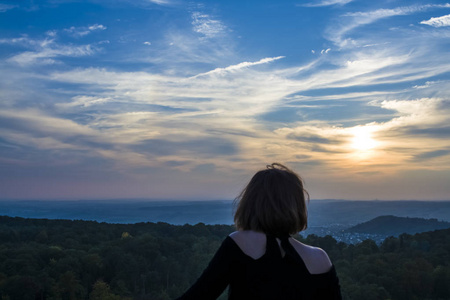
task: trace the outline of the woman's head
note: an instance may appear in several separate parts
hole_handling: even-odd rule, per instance
[[[241,230],[253,230],[275,235],[294,234],[307,228],[307,215],[306,200],[309,196],[303,186],[302,179],[293,171],[281,164],[276,163],[267,166],[267,168],[256,173],[248,184],[237,198],[238,202],[234,218],[236,227]]]

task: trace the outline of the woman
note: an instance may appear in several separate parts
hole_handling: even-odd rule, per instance
[[[228,299],[263,300],[337,299],[341,299],[339,283],[335,270],[326,253],[321,249],[303,244],[289,236],[307,228],[307,215],[306,200],[309,194],[304,190],[302,180],[298,175],[283,165],[274,163],[256,173],[237,199],[238,204],[234,219],[238,231],[234,232],[227,237],[199,279],[179,300],[193,299],[198,300],[216,299],[229,285]]]

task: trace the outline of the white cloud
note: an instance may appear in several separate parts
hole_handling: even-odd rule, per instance
[[[34,64],[56,64],[61,62],[55,59],[58,57],[73,57],[90,56],[97,52],[100,49],[90,44],[82,45],[66,45],[56,42],[56,31],[46,31],[47,38],[41,39],[33,39],[27,36],[23,36],[18,38],[0,39],[0,44],[18,44],[31,50],[29,51],[25,51],[11,56],[5,61],[16,63],[24,66]],[[109,43],[107,40],[97,44]]]
[[[3,44],[31,44],[33,41],[28,38],[29,37],[24,36],[19,38],[0,39],[0,43]]]
[[[416,89],[423,89],[431,87],[437,84],[445,83],[445,81],[426,81],[425,84],[421,85],[414,85],[413,88]]]
[[[421,8],[417,6],[412,6],[408,7],[402,7],[391,9],[378,9],[373,11],[361,12],[347,13],[342,16],[351,18],[348,22],[340,26],[335,26],[330,29],[329,39],[336,43],[341,47],[351,47],[355,46],[355,42],[351,39],[345,37],[346,34],[355,29],[363,25],[367,25],[375,22],[381,19],[395,16],[411,14],[412,13],[421,10]]]
[[[225,34],[214,38],[206,38],[202,34],[200,37],[191,30],[176,31],[172,30],[167,33],[162,42],[156,43],[154,47],[148,48],[149,52],[142,53],[137,57],[132,58],[135,60],[149,62],[156,64],[164,65],[166,69],[172,69],[174,72],[186,74],[187,72],[191,76],[199,72],[195,67],[202,63],[214,66],[221,64],[232,59],[236,59],[234,51],[235,42]],[[178,64],[186,64],[184,63],[195,64],[188,68],[180,68]]]
[[[43,48],[55,43],[55,39],[53,38],[37,39],[33,39],[27,36],[28,35],[23,35],[22,37],[16,38],[12,38],[0,39],[0,43],[3,44],[9,44],[13,45],[15,44],[30,48]]]
[[[385,100],[380,103],[380,107],[387,109],[393,109],[399,112],[401,115],[415,117],[422,116],[422,118],[426,117],[430,120],[438,115],[442,115],[443,113],[439,111],[439,106],[444,100],[437,98],[421,98],[423,99],[409,100]],[[418,124],[423,124],[423,120],[411,118],[411,121]],[[443,114],[448,114],[446,112]],[[434,120],[437,122],[439,120]]]
[[[46,32],[46,36],[47,34],[48,36],[53,38],[57,36],[57,31],[55,30],[50,30]]]
[[[146,41],[142,44],[147,45],[149,45],[150,47],[151,43],[152,42]]]
[[[99,24],[95,24],[88,27],[88,29],[92,31],[97,30],[106,30],[107,28],[106,26]]]
[[[149,2],[154,3],[160,5],[167,5],[171,4],[172,1],[168,0],[146,0]]]
[[[194,31],[201,34],[206,38],[213,38],[219,36],[223,34],[227,28],[221,21],[213,19],[207,14],[199,12],[193,12],[191,18],[192,16],[192,23]]]
[[[389,9],[379,9],[362,12],[351,12],[342,15],[343,19],[339,20],[339,22],[330,27],[327,38],[343,48],[351,48],[357,46],[357,42],[350,38],[344,37],[350,32],[361,26],[371,24],[380,20],[396,16],[409,15],[419,12],[439,8],[446,8],[450,7],[450,4],[436,5],[438,4],[428,4],[426,5],[415,5],[400,7]]]
[[[72,99],[72,102],[66,103],[57,103],[55,104],[56,106],[61,108],[66,109],[78,106],[87,107],[89,107],[95,105],[104,104],[111,101],[113,99],[111,98],[102,98],[90,96],[77,96]]]
[[[210,136],[212,132],[228,132],[234,141],[246,150],[242,155],[264,149],[267,141],[273,138],[272,133],[263,125],[257,121],[258,116],[287,105],[282,100],[289,95],[312,89],[340,87],[355,87],[376,84],[378,80],[391,76],[391,71],[383,69],[397,65],[400,70],[412,57],[387,57],[382,55],[348,62],[336,70],[320,71],[297,79],[289,78],[293,73],[289,70],[255,70],[249,66],[271,62],[282,57],[267,58],[254,62],[246,62],[218,69],[189,78],[159,75],[142,72],[114,72],[98,69],[87,69],[53,74],[51,79],[56,81],[89,84],[96,89],[90,96],[76,96],[69,104],[59,105],[63,109],[77,106],[77,112],[94,105],[101,111],[103,106],[109,113],[102,115],[102,121],[96,121],[97,126],[114,129],[114,131],[103,130],[105,134],[114,132],[115,137],[133,136],[136,142],[149,136],[149,127],[154,132],[162,132],[173,139],[186,138],[186,134],[196,138],[200,136]],[[139,103],[166,107],[166,112],[155,112],[137,115],[124,113],[123,109]],[[342,99],[349,98],[362,99],[376,97],[383,97],[383,93],[361,93],[357,95],[342,96]],[[187,152],[171,159],[191,160],[191,154]],[[278,153],[277,147],[272,147],[266,153]],[[227,76],[200,76],[200,75],[223,74]],[[259,136],[250,142],[247,136]],[[82,93],[89,95],[89,88]],[[283,139],[276,143],[286,144]],[[120,112],[121,118],[116,117]],[[323,96],[318,98],[327,99]]]
[[[311,178],[327,169],[331,178],[340,178],[343,169],[348,173],[367,170],[384,174],[395,171],[397,165],[411,159],[400,148],[411,147],[410,153],[419,153],[420,139],[415,137],[401,138],[388,135],[428,120],[427,126],[439,126],[446,123],[437,112],[439,101],[422,100],[415,102],[387,100],[377,102],[377,106],[388,111],[384,117],[389,120],[383,123],[370,121],[374,117],[349,116],[347,121],[354,125],[342,125],[342,118],[335,122],[315,119],[305,112],[299,119],[305,116],[305,121],[267,122],[260,117],[281,108],[302,112],[315,107],[301,107],[285,101],[288,96],[306,91],[323,89],[323,93],[313,99],[324,113],[340,108],[323,106],[319,101],[332,100],[363,102],[375,99],[389,99],[389,92],[364,92],[358,88],[404,80],[410,74],[423,78],[424,71],[411,66],[411,62],[419,62],[414,54],[396,56],[392,53],[375,51],[371,53],[361,49],[349,58],[335,58],[336,50],[325,58],[334,60],[333,68],[327,69],[319,63],[306,68],[307,72],[294,72],[298,67],[283,68],[277,64],[272,68],[251,68],[256,65],[267,64],[284,57],[270,57],[250,62],[243,62],[190,77],[146,72],[113,72],[105,69],[91,68],[52,73],[46,80],[57,82],[83,84],[70,98],[57,104],[55,114],[69,112],[85,122],[81,127],[86,133],[73,133],[76,124],[62,123],[50,118],[58,126],[73,126],[68,135],[61,135],[54,129],[45,130],[53,139],[11,136],[7,139],[31,140],[31,144],[42,149],[80,149],[115,163],[117,170],[130,172],[131,167],[160,166],[172,161],[183,161],[182,165],[174,167],[183,171],[191,170],[200,163],[210,163],[225,170],[240,169],[243,161],[247,166],[256,167],[269,158],[287,162],[299,162],[298,153],[309,157],[301,162],[315,162],[319,165],[309,171]],[[170,153],[152,154],[157,144],[151,144],[144,151],[133,148],[150,140],[175,146],[189,140],[207,140],[219,136],[235,145],[239,152],[226,157],[195,152],[195,148],[179,147]],[[375,148],[358,154],[351,146],[354,132],[369,132],[376,141]],[[354,94],[337,95],[326,91],[335,87],[361,91]],[[443,72],[432,65],[423,66],[434,72]],[[293,133],[303,137],[306,141],[291,139]],[[108,146],[90,145],[100,140]],[[36,127],[46,126],[34,120]],[[76,136],[70,144],[67,136]],[[386,164],[378,167],[376,161],[382,161]],[[165,107],[161,111],[154,107]],[[324,63],[323,57],[317,61]],[[141,111],[143,106],[147,111]]]
[[[54,44],[53,42],[45,45],[34,51],[26,51],[11,57],[7,60],[24,66],[32,64],[52,64],[59,62],[52,58],[61,57],[73,57],[88,56],[93,54],[97,52],[95,48],[90,45],[70,46]]]
[[[439,17],[435,17],[425,21],[420,22],[420,24],[423,24],[435,27],[443,27],[450,26],[450,14],[448,15],[447,15]]]
[[[354,0],[321,0],[321,1],[309,3],[303,5],[301,6],[314,7],[318,7],[334,5],[344,5],[353,1]]]
[[[256,62],[244,62],[224,68],[217,68],[208,72],[199,74],[193,77],[193,78],[201,76],[209,75],[227,72],[234,71],[253,66],[263,64],[269,63],[280,59],[284,58],[284,56],[277,56],[279,57],[265,58],[260,60]]]
[[[394,8],[392,9],[379,9],[371,11],[363,12],[359,12],[347,13],[342,16],[360,17],[366,19],[370,23],[374,21],[374,20],[378,20],[384,18],[394,16],[407,15],[415,13],[421,11],[423,11],[435,8],[449,8],[450,4],[439,5],[435,4],[428,4],[424,5],[414,5]]]
[[[364,24],[371,23],[377,20],[388,17],[395,16],[406,15],[414,13],[425,9],[430,6],[407,6],[405,7],[401,7],[390,9],[379,9],[372,11],[347,13],[342,16],[346,16],[358,18],[360,24]]]
[[[75,27],[73,26],[69,28],[64,29],[65,32],[67,32],[75,37],[82,37],[87,35],[95,31],[101,30],[102,31],[107,29],[107,27],[103,25],[99,24],[93,24],[95,25],[80,27]]]
[[[442,39],[443,30],[426,30],[418,26],[389,30],[371,30],[370,34],[352,34],[353,29],[391,16],[411,14],[421,8],[410,7],[345,14],[333,24],[340,42],[361,46],[338,49],[325,41],[322,47],[310,44],[313,61],[297,64],[292,56],[288,62],[271,64],[284,56],[239,59],[242,49],[234,52],[233,38],[224,24],[208,14],[194,13],[185,28],[169,27],[160,40],[152,34],[152,46],[133,49],[123,56],[108,56],[108,60],[117,58],[135,63],[143,61],[155,63],[150,66],[141,64],[141,72],[120,71],[120,66],[102,69],[92,60],[82,60],[93,67],[72,68],[68,66],[37,73],[6,64],[1,76],[2,100],[0,104],[0,118],[11,120],[15,130],[2,130],[0,135],[12,144],[45,149],[65,149],[108,159],[108,165],[116,164],[118,171],[140,177],[132,167],[161,166],[168,162],[183,162],[174,168],[185,171],[194,169],[199,163],[210,163],[224,170],[234,170],[257,167],[269,159],[304,164],[308,176],[321,178],[326,170],[331,179],[354,178],[352,172],[365,171],[384,174],[398,170],[398,165],[405,163],[404,168],[425,167],[409,160],[425,146],[430,151],[449,146],[449,140],[428,138],[426,144],[420,136],[402,134],[412,127],[447,129],[450,114],[440,99],[448,99],[448,84],[441,80],[450,69],[450,56],[445,51],[438,53],[432,43]],[[24,36],[13,39],[0,39],[0,43],[27,47],[27,52],[9,54],[10,60],[25,65],[40,63],[58,63],[65,56],[84,56],[96,54],[98,49],[91,45],[64,45],[58,42],[56,31],[43,35],[45,39],[34,39]],[[236,154],[205,153],[189,147],[187,141],[218,141],[218,137],[236,148]],[[377,142],[372,150],[359,154],[350,146],[355,135],[363,137],[366,132]],[[70,29],[72,34],[105,30],[107,26],[95,25]],[[9,69],[19,73],[23,77],[10,78]],[[406,40],[393,41],[401,30]],[[46,111],[22,109],[24,107],[43,107]],[[170,145],[169,154],[159,144]],[[150,41],[140,40],[141,45],[151,45]],[[364,107],[370,100],[375,107]],[[321,1],[330,5],[339,1]],[[16,107],[14,114],[4,115]],[[22,89],[21,82],[29,84]]]

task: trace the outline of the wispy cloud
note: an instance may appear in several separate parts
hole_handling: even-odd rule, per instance
[[[13,62],[19,64],[23,66],[33,64],[54,64],[59,62],[53,58],[60,57],[77,57],[91,55],[97,52],[93,46],[89,45],[73,46],[57,45],[53,45],[44,47],[35,51],[29,51],[21,53],[12,57],[7,60]]]
[[[8,38],[0,39],[0,43],[2,44],[19,45],[27,47],[45,47],[50,44],[54,42],[54,38],[37,39],[33,39],[26,35],[16,38]]]
[[[15,8],[18,6],[14,5],[2,4],[0,2],[0,13],[2,13]]]
[[[423,89],[431,87],[434,85],[445,82],[443,81],[426,81],[425,84],[421,85],[414,85],[413,88],[416,89]]]
[[[325,165],[330,164],[335,168],[347,163],[353,151],[351,146],[354,128],[360,125],[332,126],[319,120],[312,120],[302,125],[269,129],[271,125],[266,126],[257,121],[261,115],[284,106],[292,110],[309,108],[300,104],[298,108],[291,102],[285,103],[283,99],[292,94],[318,88],[355,87],[375,84],[383,78],[392,77],[392,70],[384,68],[397,64],[401,67],[415,58],[409,56],[388,58],[383,55],[376,57],[372,55],[369,60],[351,61],[332,71],[323,70],[297,79],[285,77],[294,74],[288,69],[275,72],[268,70],[254,70],[248,66],[274,61],[282,57],[266,58],[253,63],[246,62],[211,71],[202,75],[224,74],[228,76],[205,76],[185,77],[164,76],[142,72],[120,73],[97,69],[90,69],[53,73],[50,79],[63,82],[86,84],[89,92],[89,85],[95,86],[97,96],[76,96],[68,103],[59,105],[62,110],[76,107],[79,113],[88,112],[93,105],[97,110],[106,112],[90,124],[105,134],[113,134],[123,142],[146,146],[131,149],[139,150],[142,165],[148,165],[151,161],[145,154],[144,147],[149,147],[148,153],[156,155],[151,148],[162,143],[160,139],[167,140],[166,144],[171,150],[152,158],[162,163],[169,161],[184,161],[178,168],[189,169],[195,166],[192,156],[196,148],[187,143],[187,139],[208,141],[219,131],[239,152],[231,152],[230,160],[235,154],[242,158],[251,154],[253,160],[263,160],[268,155],[282,155],[286,161],[295,160],[295,149],[299,149]],[[396,111],[401,115],[388,122],[363,125],[373,134],[382,137],[391,131],[417,124],[425,124],[425,120],[433,120],[428,126],[442,126],[445,120],[437,118],[438,107],[442,100],[424,99],[415,101],[386,101],[375,104],[386,111]],[[207,162],[220,166],[230,164],[229,159],[222,160],[198,153]],[[164,110],[143,112],[133,110],[134,105],[165,107]],[[389,94],[362,93],[351,96],[362,99],[381,96]],[[109,157],[115,157],[113,150],[107,150]],[[257,149],[265,149],[259,157]],[[396,158],[408,159],[398,153]],[[323,153],[335,153],[327,158]],[[384,146],[394,141],[386,140]],[[371,155],[383,155],[375,151]],[[417,118],[418,112],[423,117]],[[401,81],[402,76],[397,74]]]
[[[103,25],[99,24],[94,24],[94,25],[82,27],[75,27],[73,26],[63,30],[66,32],[70,34],[75,37],[82,37],[87,35],[95,31],[102,31],[107,29],[107,27]]]
[[[427,113],[434,120],[428,128],[441,127],[444,121],[436,118],[438,109],[424,110],[432,103],[440,104],[441,100],[419,100],[424,106],[414,105],[412,101],[397,102],[393,101],[377,102],[376,106],[386,111],[384,117],[392,121],[371,123],[365,117],[342,126],[343,118],[337,119],[334,125],[308,114],[314,107],[302,105],[307,97],[295,104],[290,100],[289,95],[317,90],[352,89],[396,82],[419,80],[450,70],[450,65],[441,62],[439,67],[429,63],[412,68],[410,63],[419,61],[421,53],[411,53],[399,55],[389,51],[369,51],[365,47],[354,53],[351,60],[330,51],[330,58],[305,65],[286,68],[275,65],[271,68],[252,68],[279,60],[284,56],[265,58],[251,62],[246,61],[192,76],[146,72],[127,72],[96,68],[81,68],[51,73],[47,81],[83,85],[73,93],[72,97],[55,104],[54,115],[75,113],[93,137],[105,143],[92,145],[93,138],[83,138],[91,142],[75,142],[86,147],[92,147],[92,153],[102,158],[113,161],[121,168],[127,168],[126,163],[141,167],[169,164],[174,168],[182,170],[192,170],[201,161],[224,169],[239,168],[237,161],[250,160],[256,164],[270,157],[282,157],[284,161],[296,161],[296,155],[301,152],[313,161],[320,161],[322,165],[337,170],[351,161],[354,150],[351,146],[355,128],[360,125],[373,135],[379,137],[381,144],[390,149],[402,149],[403,144],[389,144],[396,140],[383,137],[390,132],[424,122]],[[306,121],[301,123],[280,124],[261,121],[265,114],[284,107],[298,114],[298,118],[304,117]],[[328,99],[353,99],[350,101],[368,101],[368,99],[389,97],[389,92],[365,92],[337,95],[332,93],[314,97],[313,101],[324,101]],[[57,147],[59,141],[61,147],[68,147],[68,139],[52,134],[53,142],[39,140],[48,147]],[[390,150],[398,160],[388,162],[392,168],[402,160],[408,159],[401,151]],[[231,150],[218,157],[210,154],[221,147]],[[202,153],[189,140],[196,141],[207,149]],[[382,156],[384,152],[370,151],[370,158]],[[423,114],[417,123],[411,123],[419,111]],[[374,166],[374,171],[384,173],[383,169]],[[218,131],[224,140],[215,140]],[[326,63],[333,60],[332,68],[327,68]],[[320,105],[322,110],[327,111],[327,106]],[[415,107],[410,111],[406,111],[406,107]]]
[[[313,2],[305,4],[300,5],[302,6],[313,7],[318,7],[336,5],[344,5],[353,1],[354,0],[320,0],[322,1]]]
[[[428,25],[434,27],[443,27],[450,26],[450,14],[448,15],[447,15],[439,17],[435,17],[425,21],[421,21],[420,24],[423,24]]]
[[[99,48],[91,44],[81,45],[66,45],[56,42],[55,34],[47,34],[51,38],[39,39],[33,39],[27,36],[16,38],[4,39],[0,39],[0,44],[5,44],[20,45],[27,48],[31,48],[31,51],[27,51],[14,55],[6,60],[23,66],[35,64],[54,64],[60,62],[55,58],[60,57],[77,57],[93,55],[94,53],[98,52]]]
[[[206,38],[213,38],[222,35],[226,31],[227,27],[220,21],[216,19],[213,19],[210,15],[196,11],[192,13],[192,20],[193,30],[198,33],[202,35]]]
[[[284,161],[306,173],[314,189],[322,191],[322,182],[333,192],[338,181],[348,191],[349,182],[368,182],[369,186],[400,178],[399,172],[429,169],[449,172],[450,125],[450,83],[447,79],[450,68],[450,54],[442,50],[448,30],[418,25],[426,10],[448,7],[444,5],[422,5],[388,8],[379,5],[374,10],[341,13],[351,1],[314,1],[315,6],[342,6],[322,9],[332,14],[325,40],[310,45],[305,43],[303,49],[314,49],[314,54],[298,55],[286,47],[268,47],[274,43],[268,40],[254,48],[249,47],[259,39],[243,41],[249,31],[241,30],[231,16],[220,18],[220,10],[210,14],[208,6],[157,8],[152,16],[159,19],[153,30],[122,26],[119,33],[107,31],[109,44],[102,50],[99,43],[83,44],[83,37],[106,30],[106,26],[99,24],[43,32],[40,36],[26,35],[0,39],[9,51],[0,64],[0,138],[2,143],[2,163],[27,165],[69,164],[75,172],[90,174],[94,161],[102,165],[100,169],[135,182],[145,182],[142,186],[159,187],[169,177],[198,191],[198,182],[209,183],[219,174],[213,188],[224,186],[223,180],[238,181],[236,174],[243,174],[270,161]],[[171,5],[168,1],[144,1],[132,5],[155,9],[155,5]],[[138,37],[132,45],[117,42],[124,33]],[[415,17],[397,19],[392,24],[388,18],[408,15]],[[177,19],[166,24],[173,9]],[[104,18],[109,30],[115,23]],[[363,31],[368,24],[374,24],[369,32]],[[103,56],[100,60],[93,56],[101,52]],[[16,154],[19,149],[28,155]]]
[[[450,4],[429,4],[425,5],[414,5],[394,8],[384,9],[385,8],[375,10],[346,13],[342,15],[343,19],[329,30],[328,38],[341,47],[355,47],[355,41],[345,37],[348,33],[357,28],[366,25],[379,21],[379,20],[396,16],[410,15],[415,13],[432,9],[445,8],[450,7]]]
[[[3,129],[4,132],[2,136],[20,134],[35,138],[36,146],[47,149],[51,148],[58,149],[59,147],[66,148],[87,148],[75,143],[71,145],[67,142],[69,137],[82,136],[89,137],[95,139],[99,138],[95,131],[86,126],[81,125],[71,120],[55,117],[45,113],[43,111],[36,109],[27,109],[19,111],[12,109],[5,109],[0,112],[1,121],[9,123],[7,127]],[[24,143],[26,144],[26,139],[24,139]]]
[[[269,63],[280,59],[284,58],[284,56],[277,56],[279,57],[265,58],[260,60],[256,62],[244,62],[234,65],[229,66],[225,68],[217,68],[208,72],[199,74],[194,76],[193,78],[201,76],[203,76],[222,73],[235,71],[257,65]]]
[[[138,56],[131,54],[126,58],[135,63],[136,60],[163,66],[167,72],[175,72],[184,75],[192,76],[204,71],[209,68],[214,68],[218,65],[237,60],[235,48],[236,42],[229,34],[228,30],[222,31],[218,29],[212,29],[214,25],[202,26],[200,21],[195,24],[190,23],[186,26],[180,29],[168,28],[163,34],[161,39],[151,41],[151,47],[147,47],[146,51],[138,54]],[[207,17],[204,21],[208,24]],[[187,64],[191,68],[185,68]],[[188,12],[191,18],[192,13]],[[196,67],[201,66],[201,68]]]
[[[168,5],[172,3],[174,1],[168,0],[145,0],[151,3],[154,3],[160,5]]]
[[[361,12],[353,12],[344,14],[343,16],[346,16],[358,18],[359,24],[366,24],[371,23],[377,20],[389,17],[395,16],[406,15],[414,13],[418,11],[425,10],[431,6],[425,5],[421,6],[411,6],[399,7],[391,9],[379,9],[371,11]]]

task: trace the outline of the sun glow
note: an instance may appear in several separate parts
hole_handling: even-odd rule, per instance
[[[377,143],[372,137],[373,128],[371,127],[366,126],[362,127],[363,126],[354,127],[352,131],[353,137],[351,145],[352,148],[361,151],[367,151],[372,149],[376,147]]]

